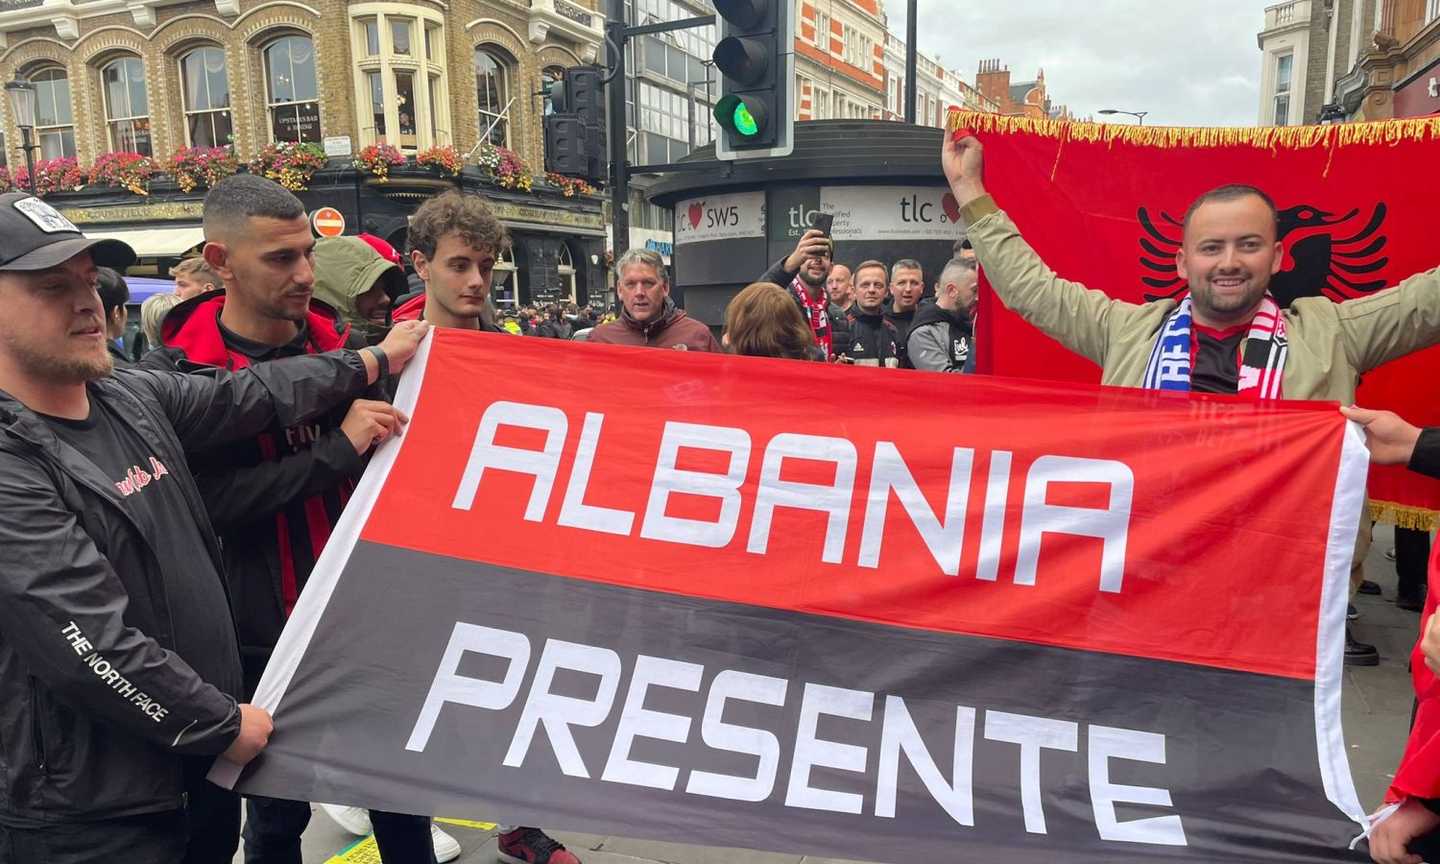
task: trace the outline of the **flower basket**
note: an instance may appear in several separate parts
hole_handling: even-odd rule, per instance
[[[326,158],[322,146],[312,143],[285,142],[266,146],[249,165],[250,172],[273,180],[293,192],[305,191],[312,176],[326,165]]]
[[[464,163],[463,158],[455,148],[450,146],[437,146],[419,153],[416,158],[417,165],[429,168],[445,176],[454,177],[459,176],[463,168]]]
[[[528,166],[517,154],[507,148],[484,144],[477,153],[477,164],[498,187],[528,192],[533,189],[533,176]]]
[[[571,198],[581,194],[591,194],[596,190],[585,180],[578,178],[573,178],[554,172],[549,172],[545,175],[548,183],[561,190],[563,198]]]
[[[89,180],[94,184],[127,190],[136,195],[149,196],[148,183],[156,168],[154,161],[149,157],[133,152],[113,152],[102,154],[90,169]]]
[[[36,194],[42,197],[51,193],[75,191],[85,187],[87,172],[79,166],[76,159],[68,157],[40,161],[35,162],[35,178]],[[17,189],[30,190],[30,180],[26,167],[17,167],[12,176],[12,181]]]
[[[373,176],[381,183],[387,182],[391,168],[405,165],[406,160],[403,154],[394,146],[385,144],[372,144],[362,149],[353,162],[355,168]]]
[[[213,188],[219,181],[238,172],[239,162],[232,148],[227,146],[214,148],[190,147],[176,152],[166,164],[166,169],[174,178],[181,191],[188,194],[196,190]]]

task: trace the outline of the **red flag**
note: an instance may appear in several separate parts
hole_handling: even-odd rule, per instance
[[[950,116],[950,130],[981,135],[985,146],[985,183],[1046,263],[1062,276],[1121,299],[1137,302],[1179,294],[1186,287],[1173,268],[1185,210],[1197,196],[1217,186],[1234,183],[1256,185],[1276,200],[1286,260],[1271,289],[1282,306],[1301,296],[1324,296],[1339,302],[1368,295],[1440,263],[1440,246],[1434,242],[1436,195],[1431,178],[1440,159],[1440,117],[1375,123],[1275,128],[1186,128],[1074,123],[956,112]],[[1004,308],[987,288],[982,299],[983,331],[976,360],[981,371],[1018,376],[1079,381],[1097,381],[1098,367],[1059,345]],[[1440,425],[1440,400],[1432,383],[1440,379],[1440,349],[1433,349],[1394,361],[1365,376],[1356,399],[1364,407],[1393,410],[1420,426]],[[1406,527],[1433,530],[1440,507],[1440,482],[1397,468],[1372,468],[1369,484],[1372,517]]]

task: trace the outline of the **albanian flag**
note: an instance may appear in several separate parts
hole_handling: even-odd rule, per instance
[[[1440,165],[1440,117],[1358,124],[1273,128],[1184,128],[1061,122],[951,111],[950,129],[968,128],[984,135],[986,185],[1047,264],[1062,276],[1132,303],[1177,296],[1188,289],[1174,267],[1186,209],[1197,196],[1217,186],[1239,182],[1263,188],[1277,203],[1285,261],[1271,291],[1282,307],[1299,297],[1322,296],[1338,302],[1365,296],[1440,264],[1440,244],[1435,243],[1435,166]],[[982,297],[983,332],[978,342],[977,368],[997,374],[1076,381],[1098,381],[1098,367],[1042,334],[1003,306],[987,288]],[[1359,406],[1395,411],[1420,426],[1440,425],[1440,347],[1398,359],[1366,375],[1356,396]],[[1440,483],[1397,467],[1374,467],[1369,474],[1371,516],[1404,527],[1433,531],[1440,508]]]

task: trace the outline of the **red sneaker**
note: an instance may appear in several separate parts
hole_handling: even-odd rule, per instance
[[[522,827],[497,836],[498,860],[510,864],[581,864],[580,859],[555,840],[536,828]]]

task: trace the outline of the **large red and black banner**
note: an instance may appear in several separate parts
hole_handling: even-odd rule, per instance
[[[975,129],[985,146],[985,184],[1048,265],[1062,276],[1117,298],[1134,302],[1176,296],[1188,288],[1175,266],[1185,212],[1196,196],[1222,185],[1240,183],[1261,187],[1276,201],[1284,261],[1270,288],[1281,307],[1300,297],[1322,296],[1338,302],[1366,296],[1440,264],[1440,244],[1435,243],[1435,166],[1440,163],[1440,118],[1277,128],[1184,128],[1061,122],[955,112],[949,125]],[[1099,367],[1060,346],[1007,309],[988,291],[982,298],[977,364],[982,372],[1059,380],[1098,381]],[[1421,426],[1440,425],[1440,399],[1434,398],[1434,382],[1440,378],[1440,348],[1395,360],[1365,376],[1356,399],[1361,406],[1394,410]],[[1370,476],[1371,516],[1414,529],[1434,530],[1440,510],[1440,482],[1397,467],[1375,467]]]
[[[882,861],[1305,862],[1348,860],[1364,821],[1342,744],[1339,694],[1347,578],[1367,462],[1362,439],[1329,404],[1250,401],[971,376],[948,376],[436,330],[405,374],[397,401],[414,419],[375,456],[289,623],[255,701],[274,711],[275,737],[238,786],[248,793],[424,813],[473,814],[517,824]]]

